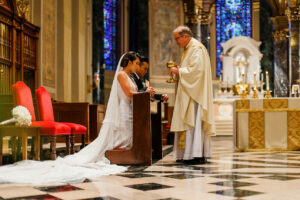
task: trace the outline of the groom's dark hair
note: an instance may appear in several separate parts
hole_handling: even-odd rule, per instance
[[[140,58],[140,62],[143,63],[144,62],[149,63],[149,59],[146,57],[143,56]]]
[[[133,62],[137,58],[141,59],[141,57],[138,53],[131,51],[127,52],[123,57],[120,65],[124,68],[125,67],[128,65],[129,61]]]

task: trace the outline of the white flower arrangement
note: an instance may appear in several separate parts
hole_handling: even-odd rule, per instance
[[[26,108],[22,106],[15,106],[17,107],[13,108],[12,113],[13,118],[4,121],[0,123],[0,125],[8,124],[9,123],[16,122],[16,125],[19,126],[30,126],[31,124],[32,118],[30,113],[27,108]]]

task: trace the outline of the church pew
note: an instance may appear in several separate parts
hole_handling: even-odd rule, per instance
[[[98,135],[102,126],[102,125],[104,118],[106,109],[106,105],[100,104],[90,104],[89,107],[89,118],[90,122],[89,123],[90,127],[89,128],[90,132],[89,138],[90,142],[91,142],[98,137]]]
[[[54,115],[54,118],[56,122],[68,122],[73,123],[80,124],[86,127],[87,129],[87,134],[83,135],[76,135],[75,138],[75,142],[77,143],[81,143],[81,141],[85,141],[85,143],[89,143],[89,103],[85,102],[77,102],[75,103],[69,102],[53,101],[52,103]],[[57,142],[63,142],[64,138],[60,138]]]
[[[138,93],[134,94],[133,101],[133,141],[132,148],[127,150],[114,150],[106,151],[105,156],[109,159],[112,164],[121,164],[125,165],[127,164],[134,165],[132,164],[147,165],[151,165],[152,163],[151,143],[150,122],[150,93]]]

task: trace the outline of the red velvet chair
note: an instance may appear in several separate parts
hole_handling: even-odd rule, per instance
[[[13,92],[13,97],[15,106],[20,105],[26,107],[29,111],[32,117],[32,125],[30,126],[39,126],[40,128],[40,134],[41,136],[50,138],[50,144],[51,156],[52,160],[56,160],[56,137],[59,136],[65,136],[66,138],[66,144],[67,154],[69,154],[70,150],[70,137],[71,129],[67,125],[60,123],[59,123],[52,121],[36,121],[32,97],[32,95],[29,87],[27,87],[25,83],[21,81],[16,82],[18,83],[13,84],[12,88]],[[42,141],[41,143],[41,152],[42,150]]]
[[[42,121],[49,121],[54,122],[54,117],[52,104],[50,95],[44,87],[39,87],[36,91],[36,95],[37,107],[39,118]],[[83,135],[82,140],[82,147],[84,147],[85,143],[84,136],[87,132],[87,128],[84,126],[79,124],[63,122],[59,122],[71,128],[71,153],[74,153],[74,136],[77,135]]]

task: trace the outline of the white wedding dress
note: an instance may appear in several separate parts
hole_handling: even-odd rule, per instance
[[[37,161],[27,160],[18,162],[14,164],[0,167],[0,183],[13,183],[38,184],[42,184],[56,182],[70,183],[73,182],[81,182],[87,179],[92,180],[100,176],[118,173],[125,171],[127,168],[122,166],[112,165],[109,164],[109,160],[105,156],[105,151],[117,148],[130,148],[132,144],[132,111],[132,105],[133,101],[126,96],[117,80],[117,74],[122,70],[119,63],[113,83],[104,121],[98,137],[91,143],[77,153],[63,158],[59,157],[53,161]],[[137,90],[136,86],[128,76],[128,80],[132,90]]]

